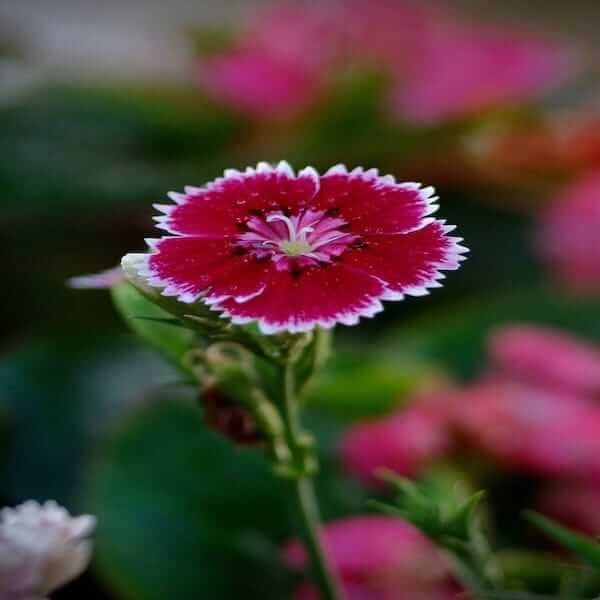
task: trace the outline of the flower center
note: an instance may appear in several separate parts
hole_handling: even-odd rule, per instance
[[[330,263],[334,257],[340,256],[350,244],[354,243],[360,238],[343,230],[347,224],[343,219],[329,215],[324,211],[316,211],[308,209],[290,217],[281,211],[273,211],[264,215],[250,217],[246,223],[246,231],[238,236],[236,245],[258,259],[269,259],[274,261],[278,270],[289,270],[321,264]]]

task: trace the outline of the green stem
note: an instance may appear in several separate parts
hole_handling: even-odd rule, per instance
[[[341,600],[342,598],[335,576],[324,550],[320,535],[321,519],[312,476],[306,472],[305,464],[298,464],[298,476],[294,480],[294,489],[301,519],[304,543],[322,600]],[[303,446],[303,437],[299,417],[298,404],[296,399],[295,386],[294,366],[290,362],[285,366],[284,389],[284,418],[288,435],[288,441],[293,455],[299,459],[299,463],[305,463],[306,450]]]

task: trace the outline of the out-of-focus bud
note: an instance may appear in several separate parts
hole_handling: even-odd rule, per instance
[[[448,407],[443,397],[436,397],[418,399],[410,406],[382,419],[352,426],[343,435],[340,447],[340,457],[346,469],[360,480],[371,485],[381,485],[382,481],[378,475],[379,471],[384,468],[400,475],[411,477],[417,475],[419,471],[450,450],[452,445]]]
[[[496,330],[488,339],[488,354],[491,360],[492,368],[507,376],[523,382],[585,394],[593,394],[600,391],[600,349],[565,333],[543,327],[525,324],[516,324]]]
[[[200,401],[204,411],[204,417],[207,427],[223,435],[235,443],[242,445],[251,445],[259,443],[264,439],[257,427],[256,421],[248,409],[225,394],[217,386],[211,386],[206,388],[201,392]]]
[[[551,518],[560,522],[568,527],[592,536],[598,536],[600,532],[600,512],[598,508],[600,504],[600,486],[583,483],[564,483],[554,485],[543,490],[537,500],[536,507],[537,511]]]
[[[4,508],[0,513],[0,599],[5,600],[35,600],[40,599],[80,575],[87,567],[91,559],[92,545],[90,537],[95,527],[95,517],[89,516],[71,517],[65,509],[50,501],[42,505],[31,500],[15,508]]]
[[[570,184],[541,215],[539,227],[539,246],[540,252],[559,281],[568,288],[580,292],[598,292],[600,288],[600,246],[598,242],[598,232],[600,228],[600,171],[595,171]]]
[[[456,600],[466,597],[451,577],[448,563],[440,551],[413,526],[399,518],[382,516],[361,516],[338,521],[326,525],[323,532],[324,545],[332,563],[338,572],[347,600],[389,600],[408,597],[412,600]],[[305,552],[300,542],[292,541],[284,550],[284,557],[289,566],[296,569],[306,569],[307,561]],[[312,585],[306,583],[297,590],[296,600],[317,600],[319,595]]]
[[[511,468],[540,475],[558,476],[574,480],[600,481],[600,410],[594,402],[586,398],[572,393],[525,385],[511,381],[494,380],[478,383],[455,395],[454,406],[456,428],[472,446],[485,452],[500,462]]]
[[[98,273],[73,277],[68,280],[67,283],[71,288],[78,289],[108,289],[127,280],[123,269],[119,266],[115,267]]]

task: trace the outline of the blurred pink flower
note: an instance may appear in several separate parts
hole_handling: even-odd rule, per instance
[[[377,473],[379,469],[385,468],[402,475],[411,477],[450,449],[452,442],[449,427],[449,414],[444,402],[439,402],[433,398],[416,402],[412,405],[380,420],[362,423],[350,427],[343,435],[340,445],[340,457],[346,470],[364,482],[371,485],[381,483]]]
[[[397,518],[381,516],[363,516],[342,520],[328,524],[323,533],[326,550],[339,576],[348,600],[452,600],[464,597],[450,574],[448,565],[442,554],[412,525]],[[298,541],[292,541],[284,550],[284,558],[289,566],[296,569],[305,569],[307,560],[303,547]],[[318,594],[311,584],[305,582],[294,597],[298,600],[318,600]]]
[[[600,481],[600,408],[592,401],[572,393],[531,386],[503,380],[492,380],[479,383],[456,394],[454,404],[455,426],[470,444],[484,451],[508,467],[540,475],[559,476],[569,479]]]
[[[392,110],[399,116],[412,122],[431,123],[463,117],[486,110],[526,103],[557,88],[574,69],[574,61],[571,53],[562,46],[538,36],[494,29],[488,27],[470,28],[459,25],[451,25],[446,28],[439,28],[413,58],[409,72],[398,72],[391,100]]]
[[[245,112],[258,116],[274,116],[285,117],[297,112],[307,106],[318,91],[320,80],[319,73],[292,59],[283,57],[259,48],[246,47],[233,50],[228,53],[209,58],[202,64],[200,72],[200,82],[204,89],[214,98]]]
[[[499,329],[488,338],[488,353],[492,363],[492,367],[506,375],[520,381],[581,393],[595,393],[600,391],[600,348],[562,332],[533,325],[513,325]]]
[[[541,215],[539,229],[539,250],[560,281],[566,286],[577,291],[600,291],[600,244],[598,244],[598,232],[600,228],[600,170],[589,174],[569,185]]]
[[[257,19],[241,34],[235,47],[221,55],[205,59],[200,70],[200,82],[210,95],[239,109],[261,117],[290,116],[309,106],[348,66],[365,65],[378,69],[393,81],[388,105],[393,115],[405,120],[427,124],[458,118],[500,106],[521,104],[548,92],[564,81],[574,68],[573,54],[562,45],[538,36],[487,27],[470,27],[443,13],[409,0],[373,0],[367,3],[356,0],[341,0],[337,2],[317,4],[277,4],[260,13]]]
[[[561,482],[543,490],[537,499],[536,510],[547,516],[560,522],[566,526],[592,536],[600,535],[600,487],[596,485],[591,485],[584,483],[569,483]]]
[[[330,29],[332,21],[329,17],[329,12],[326,8],[286,4],[280,4],[260,13],[258,18],[241,36],[237,45],[228,51],[204,59],[200,65],[199,80],[202,87],[212,97],[245,112],[261,117],[289,117],[308,107],[319,95],[326,73],[336,55],[337,38]]]

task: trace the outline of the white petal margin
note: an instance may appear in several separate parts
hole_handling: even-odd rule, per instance
[[[0,598],[38,598],[46,595],[80,575],[89,566],[92,550],[91,536],[95,528],[96,522],[95,518],[88,515],[73,517],[63,508],[51,501],[41,505],[32,500],[14,508],[5,508],[0,511]]]
[[[361,318],[371,318],[384,310],[381,301],[381,297],[373,297],[367,299],[352,310],[337,313],[330,317],[322,319],[304,320],[294,317],[282,322],[274,322],[264,317],[256,318],[235,315],[217,304],[210,309],[221,313],[220,317],[228,320],[237,325],[245,325],[251,323],[256,323],[260,331],[266,335],[271,335],[286,332],[294,334],[308,332],[318,327],[330,330],[338,324],[350,326],[357,325]]]

